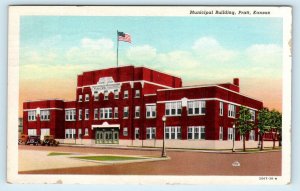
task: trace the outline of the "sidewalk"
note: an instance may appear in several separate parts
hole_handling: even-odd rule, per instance
[[[262,152],[262,153],[267,152],[272,152],[281,151],[281,149],[273,149],[275,150],[266,149],[262,151],[254,151],[252,150],[257,148],[246,148],[246,152],[241,151],[237,151],[237,150],[234,152],[233,153],[231,149],[198,149],[180,148],[165,148],[169,151],[182,152],[194,152],[213,153],[224,153],[228,154],[232,153],[232,154],[236,153],[243,154],[248,154]],[[159,151],[163,149],[160,147],[145,147],[131,146],[127,146],[112,144],[107,144],[103,145],[97,144],[92,145],[74,144],[60,144],[61,146],[70,147],[92,148],[107,149],[113,149],[132,150],[140,150],[155,151]]]

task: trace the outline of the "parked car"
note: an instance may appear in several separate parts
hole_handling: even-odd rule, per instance
[[[18,142],[19,146],[21,144],[25,144],[26,143],[28,139],[28,135],[22,134],[21,133],[20,139],[19,137]]]
[[[58,146],[59,145],[59,141],[56,141],[53,136],[49,135],[51,136],[44,136],[44,139],[42,143],[43,146]]]
[[[29,136],[28,139],[25,144],[27,145],[31,145],[32,144],[37,146],[37,145],[41,144],[40,136]]]

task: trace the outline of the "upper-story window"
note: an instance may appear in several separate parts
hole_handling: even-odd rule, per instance
[[[118,107],[115,107],[114,110],[114,118],[117,119],[118,117]]]
[[[178,102],[170,102],[166,103],[165,108],[166,106],[165,114],[168,116],[172,116],[181,115],[182,107],[181,108],[181,103],[180,101]]]
[[[114,90],[114,99],[119,99],[119,94],[118,90]]]
[[[80,102],[82,102],[82,95],[79,95],[78,100]]]
[[[100,108],[100,119],[112,119],[112,108]]]
[[[140,106],[135,106],[135,118],[139,118],[140,116]]]
[[[85,109],[85,120],[88,120],[89,118],[89,109]]]
[[[219,102],[219,115],[222,116],[223,116],[224,110],[224,106],[223,102]]]
[[[188,101],[188,114],[191,115],[204,115],[206,111],[206,102],[204,101]]]
[[[89,94],[85,94],[85,100],[87,103],[90,99],[89,98]]]
[[[94,101],[99,101],[99,96],[98,92],[94,92]]]
[[[36,119],[36,111],[34,110],[30,111],[28,111],[28,121],[35,121]]]
[[[129,112],[129,108],[128,107],[124,107],[123,116],[124,118],[128,118]]]
[[[228,117],[235,118],[236,114],[236,106],[231,104],[228,104]]]
[[[41,109],[40,114],[41,118],[40,116],[41,121],[42,121],[50,120],[50,111],[48,110],[42,110]]]
[[[125,90],[124,93],[124,99],[127,99],[128,97],[128,90]]]
[[[146,118],[155,118],[156,116],[156,105],[146,105]]]
[[[74,109],[67,109],[69,110],[65,110],[65,120],[68,121],[75,121],[76,119],[76,110]]]
[[[78,112],[79,118],[77,119],[82,120],[82,109],[79,109]]]
[[[140,98],[140,90],[135,90],[135,96],[136,98]]]
[[[255,111],[254,110],[250,110],[251,117],[251,121],[255,121]]]
[[[109,95],[108,91],[104,91],[104,100],[108,100],[108,95]]]
[[[95,108],[94,111],[94,118],[95,120],[98,119],[98,114],[99,116],[98,112],[98,108]]]

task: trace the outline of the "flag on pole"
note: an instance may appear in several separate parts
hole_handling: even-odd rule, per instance
[[[118,30],[118,41],[122,41],[131,43],[131,38],[130,34],[128,34],[123,32],[119,32]]]

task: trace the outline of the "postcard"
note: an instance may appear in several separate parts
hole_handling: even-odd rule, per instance
[[[8,104],[7,181],[11,183],[114,184],[289,184],[291,179],[291,49],[292,8],[287,6],[9,6],[8,65]]]

